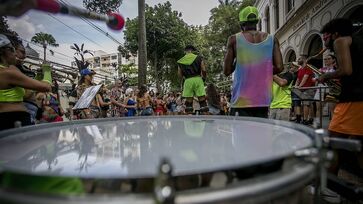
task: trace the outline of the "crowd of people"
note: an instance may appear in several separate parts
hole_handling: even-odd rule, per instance
[[[363,118],[363,71],[360,67],[363,63],[363,30],[353,34],[352,23],[347,19],[334,19],[325,25],[321,31],[325,47],[330,50],[331,54],[324,54],[324,66],[317,70],[309,65],[310,58],[305,55],[301,55],[296,63],[290,63],[290,66],[284,66],[279,42],[276,37],[268,33],[257,31],[257,25],[260,19],[257,8],[249,6],[243,9],[239,15],[241,31],[229,37],[224,62],[224,74],[228,76],[234,74],[231,91],[223,92],[212,83],[206,83],[207,65],[192,44],[185,47],[185,56],[178,60],[178,73],[183,82],[183,89],[164,94],[144,85],[137,87],[130,87],[120,79],[111,86],[102,85],[87,108],[65,110],[61,107],[60,96],[57,83],[52,77],[51,66],[45,62],[41,67],[41,73],[34,73],[21,64],[27,55],[21,41],[0,33],[0,130],[43,123],[58,122],[63,121],[65,116],[72,120],[91,119],[114,117],[120,117],[176,115],[189,115],[193,114],[208,115],[224,115],[257,117],[291,121],[308,125],[319,122],[316,118],[321,117],[321,108],[326,102],[330,107],[331,121],[328,129],[331,136],[357,140],[362,142],[363,132],[362,124]],[[94,86],[93,78],[96,73],[87,68],[80,71],[80,78],[76,91],[76,99],[80,99],[87,89]],[[361,170],[363,166],[363,156],[361,151],[353,155],[338,151],[338,159],[334,162],[336,167],[340,166],[340,161],[350,161]],[[320,88],[328,83],[330,89]],[[338,91],[336,86],[332,87],[331,84],[338,84]]]
[[[208,111],[204,112],[201,111],[201,107],[197,97],[192,97],[192,109],[190,113],[186,113],[186,98],[182,96],[182,93],[177,91],[173,91],[166,94],[159,93],[145,86],[139,87],[129,87],[121,80],[117,80],[114,84],[108,87],[104,86],[103,85],[88,109],[78,111],[74,111],[74,115],[73,119],[89,119],[115,117],[154,116],[196,114],[219,115],[228,115],[229,103],[228,94],[218,92],[214,84],[210,84],[206,87]],[[82,95],[85,86],[80,85],[78,88],[78,96]],[[92,78],[94,71],[85,78]]]
[[[197,114],[210,115],[231,115],[259,117],[290,121],[320,127],[321,108],[327,103],[323,99],[329,99],[329,115],[332,116],[336,100],[330,100],[332,96],[327,88],[316,88],[324,85],[317,74],[307,65],[309,60],[306,55],[301,55],[296,63],[290,63],[284,69],[278,40],[271,35],[256,30],[256,23],[258,19],[246,19],[246,16],[258,16],[257,10],[245,10],[240,15],[242,33],[230,37],[228,41],[228,47],[225,59],[224,72],[227,76],[234,73],[234,80],[231,91],[223,92],[212,83],[207,85],[205,81],[207,70],[202,57],[197,54],[197,49],[191,45],[185,46],[186,55],[178,60],[179,70],[179,75],[184,81],[183,89],[165,94],[159,92],[146,86],[136,87],[129,87],[123,80],[118,80],[112,85],[102,86],[88,108],[80,110],[65,109],[61,107],[60,98],[57,82],[52,80],[50,66],[45,63],[42,67],[43,73],[36,74],[21,64],[26,57],[25,48],[20,41],[9,36],[1,35],[0,53],[2,66],[10,69],[2,69],[2,83],[0,113],[2,124],[6,124],[2,129],[12,128],[17,121],[19,126],[24,126],[41,123],[60,122],[67,118],[71,120],[104,118],[111,117],[127,117],[136,116]],[[95,72],[87,68],[80,71],[80,79],[76,89],[76,98],[79,99],[87,88],[95,85],[93,79]],[[332,53],[324,56],[324,66],[318,70],[321,74],[335,72],[337,68],[337,58]],[[251,41],[265,46],[261,49],[252,49],[254,45]],[[260,64],[255,64],[248,58],[252,56],[260,56],[260,59],[254,59]],[[264,54],[258,55],[252,52],[259,52]]]

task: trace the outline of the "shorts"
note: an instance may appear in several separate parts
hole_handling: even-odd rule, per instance
[[[194,96],[201,97],[206,95],[203,79],[199,76],[195,76],[197,77],[193,77],[186,79],[184,83],[182,96],[187,98],[194,97]]]
[[[231,108],[230,113],[231,116],[235,116],[237,112],[238,114],[238,116],[256,117],[264,118],[268,118],[268,107],[255,107],[253,108]]]
[[[300,107],[301,105],[301,101],[299,97],[293,92],[291,92],[292,102],[292,106],[295,107]]]
[[[312,89],[308,89],[308,90],[301,91],[311,100],[304,100],[302,101],[302,105],[307,106],[308,106],[312,105],[313,101],[312,100],[314,99],[315,93],[316,90]]]
[[[363,137],[363,125],[362,127],[363,115],[362,113],[363,109],[363,102],[349,102],[345,103],[340,103],[336,104],[334,111],[333,117],[330,123],[329,127],[329,131],[331,131],[348,135],[359,136]]]
[[[28,113],[29,113],[31,118],[31,123],[34,125],[35,124],[37,120],[37,116],[39,108],[36,104],[32,102],[24,101],[23,103],[26,108]]]
[[[148,107],[144,109],[141,109],[140,114],[142,116],[149,116],[153,115],[153,109],[150,107]]]
[[[272,108],[274,109],[270,109],[269,115],[269,119],[281,120],[288,121],[290,120],[290,110],[291,112],[290,108]]]
[[[28,112],[20,111],[16,111],[18,112],[6,112],[0,113],[0,131],[8,129],[15,128],[15,123],[19,121],[21,126],[27,126],[32,125],[30,115]]]

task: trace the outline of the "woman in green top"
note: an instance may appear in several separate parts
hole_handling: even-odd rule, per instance
[[[30,116],[22,102],[25,92],[24,88],[34,90],[41,92],[47,92],[51,90],[51,81],[50,66],[42,66],[43,72],[44,77],[42,81],[38,81],[30,78],[25,75],[17,69],[14,65],[16,62],[15,50],[9,39],[4,35],[0,33],[0,130],[4,130],[16,127],[17,121],[19,126],[31,125]]]

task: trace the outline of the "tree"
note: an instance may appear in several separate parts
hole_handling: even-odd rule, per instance
[[[40,33],[36,33],[35,36],[32,37],[31,41],[37,44],[39,44],[43,46],[44,52],[44,61],[46,61],[46,51],[48,46],[58,47],[59,45],[58,43],[57,45],[55,38],[50,34],[45,33],[41,32]],[[52,51],[50,51],[53,56],[54,52]]]
[[[2,16],[0,16],[0,33],[5,34],[9,39],[9,40],[13,42],[14,41],[22,41],[19,38],[18,34],[14,31],[9,28],[6,17]]]
[[[147,55],[146,40],[145,11],[145,0],[138,0],[138,10],[139,14],[138,19],[139,29],[139,33],[138,40],[139,38],[138,46],[139,50],[138,51],[139,58],[137,59],[139,60],[138,64],[139,68],[138,75],[138,86],[140,87],[144,84],[146,84],[147,61]]]
[[[188,26],[181,18],[181,12],[173,11],[170,2],[165,2],[167,3],[155,5],[154,7],[146,6],[145,10],[146,22],[146,35],[148,59],[148,65],[152,68],[148,70],[151,75],[153,80],[147,83],[154,84],[160,92],[163,83],[170,83],[174,86],[179,87],[180,81],[177,75],[177,66],[176,61],[183,56],[183,51],[186,44],[193,44],[195,39],[194,38],[192,27]],[[138,54],[138,48],[139,36],[136,34],[139,33],[139,24],[136,17],[135,19],[127,19],[125,34],[125,47],[131,54]]]
[[[74,53],[75,56],[79,56],[82,58],[80,59],[79,59],[75,57],[74,58],[76,62],[77,66],[79,70],[79,72],[84,69],[85,69],[89,66],[89,62],[85,61],[84,55],[89,54],[93,56],[93,53],[89,50],[84,50],[84,44],[80,45],[82,46],[80,47],[75,43],[74,42],[74,46],[69,47],[77,52]]]
[[[106,14],[110,12],[117,11],[117,10],[120,6],[122,4],[122,0],[83,0],[83,4],[87,9],[95,12],[100,13]]]
[[[223,76],[222,72],[223,68],[223,60],[226,48],[228,37],[236,33],[240,32],[240,27],[238,18],[240,10],[247,6],[251,6],[255,4],[255,0],[245,0],[242,2],[234,0],[219,0],[219,5],[211,10],[211,16],[208,24],[205,28],[204,32],[206,41],[204,49],[208,51],[205,54],[206,63],[208,66],[208,81],[213,82],[223,80]]]

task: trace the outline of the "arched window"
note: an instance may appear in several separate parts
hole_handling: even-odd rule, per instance
[[[276,30],[280,27],[279,16],[279,0],[275,0],[275,30]]]
[[[265,18],[266,28],[266,32],[269,33],[270,33],[270,14],[269,7],[266,7],[265,14]]]
[[[314,35],[308,47],[308,51],[307,55],[310,56],[316,55],[316,54],[320,52],[320,51],[323,47],[323,45],[322,40],[320,36],[316,34],[317,35]],[[315,66],[316,67],[320,68],[324,65],[323,64],[322,56],[319,56],[315,58],[310,60],[309,63]]]
[[[287,62],[295,62],[296,60],[296,54],[294,50],[292,50],[288,52],[287,58]]]
[[[294,0],[286,0],[287,12],[288,14],[294,7]]]

